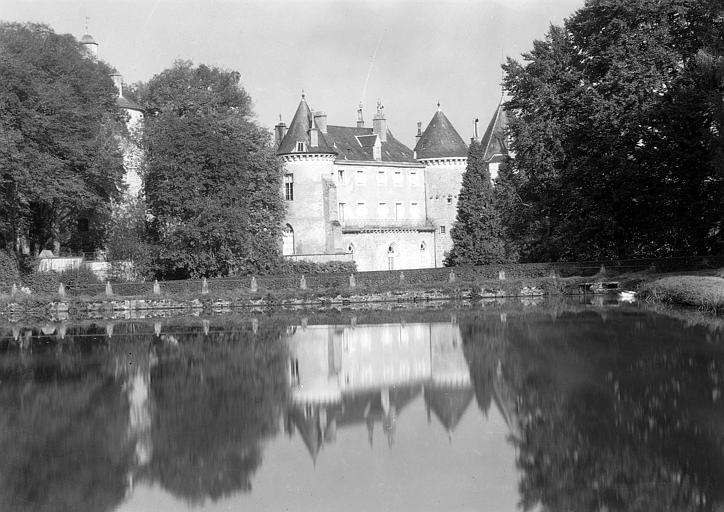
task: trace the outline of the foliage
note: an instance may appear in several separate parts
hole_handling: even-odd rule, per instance
[[[127,267],[126,262],[132,262],[132,277],[136,279],[152,279],[158,271],[156,259],[160,249],[148,239],[146,223],[146,210],[145,201],[141,198],[129,198],[115,207],[109,226],[107,246],[107,258],[111,263],[114,274],[122,275],[127,273]]]
[[[153,216],[151,233],[161,249],[158,259],[161,277],[175,278],[227,276],[243,273],[266,273],[278,264],[284,204],[280,196],[282,169],[271,147],[269,134],[251,119],[251,99],[239,84],[239,73],[202,66],[195,67],[189,62],[178,61],[138,90],[143,94],[143,103],[149,112],[145,122],[144,141],[147,157],[145,192],[150,212]]]
[[[11,241],[27,237],[31,247],[90,252],[102,245],[104,233],[103,221],[108,217],[111,199],[119,197],[123,171],[116,135],[122,120],[108,66],[85,55],[80,44],[71,35],[57,35],[46,25],[32,24],[0,23],[0,162],[0,239]],[[90,220],[87,232],[78,229],[78,220],[81,216]]]
[[[694,306],[704,309],[716,311],[724,311],[724,278],[716,276],[670,276],[644,284],[639,290],[639,297],[659,302],[671,303],[681,305]]]
[[[13,254],[0,249],[0,286],[4,287],[6,286],[10,286],[14,283],[20,283],[20,277],[17,260]]]
[[[355,261],[347,262],[333,261],[321,263],[299,260],[284,260],[275,273],[280,274],[296,274],[300,275],[317,274],[338,273],[351,274],[357,271]]]
[[[57,293],[61,281],[58,273],[53,271],[41,272],[36,270],[28,274],[22,276],[23,285],[29,288],[33,294],[47,294],[51,295]]]
[[[501,176],[505,187],[498,199],[503,213],[504,229],[524,261],[666,256],[712,253],[722,233],[723,178],[722,139],[724,135],[722,61],[724,53],[724,18],[719,0],[664,0],[656,3],[645,0],[590,0],[560,27],[551,26],[544,41],[535,41],[532,51],[523,55],[525,65],[509,59],[505,66],[505,86],[511,95],[506,107],[510,115],[511,149],[516,153],[509,172]]]
[[[62,283],[67,287],[73,287],[87,285],[96,285],[102,283],[91,269],[86,266],[82,265],[78,268],[65,270],[57,273],[58,281]]]
[[[500,219],[494,203],[490,173],[480,143],[472,141],[469,148],[466,171],[463,175],[456,220],[451,230],[451,237],[454,245],[445,261],[445,266],[466,265],[484,265],[504,261],[504,248],[500,237],[501,233]]]

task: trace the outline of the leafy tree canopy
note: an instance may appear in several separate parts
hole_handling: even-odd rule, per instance
[[[79,235],[76,228],[79,213],[90,219],[105,219],[109,213],[111,199],[119,197],[123,173],[122,160],[116,135],[123,119],[115,101],[116,93],[108,66],[87,56],[78,42],[71,35],[57,35],[46,25],[32,24],[0,23],[0,245],[12,246],[18,237],[29,237],[30,244],[41,249],[70,245],[73,250],[93,250],[103,243],[103,224],[89,226],[94,237]]]
[[[724,12],[719,0],[662,0],[590,0],[560,27],[551,26],[544,41],[536,41],[531,51],[523,56],[524,64],[507,60],[505,85],[511,96],[507,103],[515,159],[503,179],[506,193],[501,196],[506,235],[511,236],[524,260],[641,257],[713,252],[722,235],[722,102],[724,87],[721,71],[724,42]]]
[[[173,67],[156,76],[145,86],[138,88],[149,114],[146,119],[144,141],[147,157],[145,189],[149,209],[154,217],[152,232],[162,248],[160,257],[163,276],[179,278],[207,276],[222,276],[267,270],[278,261],[284,207],[280,194],[282,170],[271,146],[269,134],[251,119],[251,99],[239,84],[239,73],[201,65],[197,67],[186,61],[177,61]]]

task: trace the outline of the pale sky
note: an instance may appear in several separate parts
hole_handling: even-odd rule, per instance
[[[365,120],[370,127],[378,97],[383,102],[389,126],[395,136],[412,148],[418,120],[425,127],[434,113],[438,102],[466,142],[472,134],[472,120],[477,116],[484,130],[501,96],[501,65],[503,55],[517,57],[530,50],[534,39],[542,39],[550,23],[558,24],[583,5],[583,0],[259,0],[0,0],[0,19],[4,21],[30,21],[48,23],[57,33],[70,33],[80,38],[85,31],[85,17],[89,16],[89,31],[99,44],[99,56],[122,73],[126,82],[146,81],[180,58],[240,71],[243,85],[252,97],[259,124],[272,128],[280,115],[288,125],[304,89],[310,107],[328,113],[328,124],[354,126],[358,102],[364,101]]]

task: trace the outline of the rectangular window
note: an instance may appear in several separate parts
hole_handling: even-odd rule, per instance
[[[304,143],[304,142],[299,141],[301,142],[297,142],[296,147],[296,151],[298,152],[302,152],[305,150]]]
[[[445,234],[446,232],[446,226],[442,225],[440,227],[440,232],[441,234]]]
[[[401,220],[404,218],[404,214],[403,203],[399,202],[395,203],[395,220]]]
[[[410,183],[411,187],[417,187],[418,185],[417,176],[417,172],[415,171],[411,171],[410,174]]]
[[[286,174],[284,178],[285,196],[285,200],[291,201],[294,199],[293,182],[293,174]]]
[[[380,219],[385,219],[389,216],[388,215],[387,209],[388,210],[386,202],[380,202],[378,203],[377,214],[377,218]]]
[[[356,210],[355,214],[358,219],[365,219],[366,217],[366,207],[364,202],[358,202],[356,206]]]
[[[358,185],[362,185],[366,184],[366,175],[363,170],[358,170],[356,174],[356,182]]]
[[[396,186],[402,186],[402,175],[401,171],[395,171],[393,177],[393,185]]]
[[[339,203],[338,206],[338,219],[340,223],[344,224],[345,218],[345,203]]]
[[[338,181],[340,184],[344,184],[345,180],[345,177],[344,170],[338,170]]]
[[[412,219],[419,219],[420,215],[420,211],[419,204],[415,202],[412,202],[410,206],[410,215]]]
[[[386,175],[384,170],[379,170],[377,174],[377,184],[383,185],[386,184]]]

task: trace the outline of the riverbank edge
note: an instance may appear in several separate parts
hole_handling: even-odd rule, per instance
[[[680,275],[661,277],[642,283],[638,288],[639,298],[648,302],[688,307],[693,307],[719,315],[724,313],[724,278],[720,276]]]
[[[227,291],[189,296],[181,294],[130,296],[90,297],[26,296],[14,301],[0,303],[0,319],[12,322],[29,319],[59,321],[68,320],[136,318],[154,312],[171,312],[179,314],[221,313],[236,310],[260,310],[272,308],[297,308],[338,307],[367,309],[377,304],[407,304],[439,302],[469,302],[513,298],[531,299],[558,296],[578,296],[593,292],[585,290],[584,283],[615,281],[620,283],[619,289],[611,291],[636,290],[639,298],[649,302],[698,308],[718,314],[724,312],[721,308],[703,307],[700,303],[684,302],[676,295],[650,294],[651,284],[672,277],[694,277],[686,275],[675,276],[647,273],[637,273],[617,276],[518,279],[512,280],[492,280],[472,285],[463,283],[432,287],[377,291],[348,289],[343,294],[329,295],[322,291],[286,289],[280,292],[261,294],[245,290]]]
[[[328,291],[300,290],[287,290],[263,293],[252,293],[246,290],[224,291],[190,295],[174,294],[133,296],[71,297],[60,298],[56,295],[28,296],[0,304],[0,319],[15,321],[32,318],[46,320],[132,318],[139,313],[158,311],[173,311],[178,314],[193,314],[205,312],[219,313],[236,309],[300,308],[333,307],[368,308],[375,304],[406,303],[455,302],[511,298],[531,298],[561,295],[581,295],[579,284],[591,280],[582,278],[536,278],[522,280],[488,281],[473,286],[462,283],[443,287],[437,286],[404,288],[395,290],[361,290],[349,289],[331,296]]]

